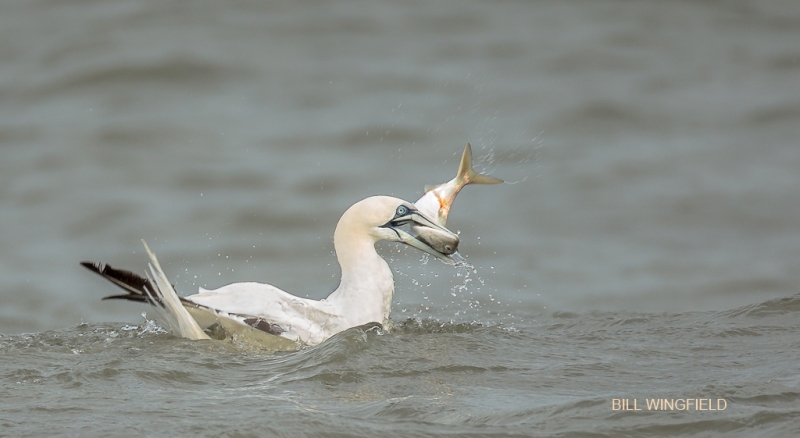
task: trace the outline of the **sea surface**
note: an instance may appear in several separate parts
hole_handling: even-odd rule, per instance
[[[793,0],[632,2],[623,0],[378,2],[63,0],[0,3],[0,436],[321,436],[476,437],[800,436],[800,4]],[[78,265],[88,259],[143,273],[148,262],[140,240],[147,241],[180,294],[240,281],[264,281],[300,296],[322,299],[337,286],[339,272],[331,241],[335,224],[347,207],[372,194],[394,195],[414,202],[426,185],[451,179],[465,144],[472,143],[477,168],[506,180],[501,186],[467,186],[455,202],[447,226],[460,234],[465,266],[452,267],[390,243],[377,245],[395,272],[394,332],[359,326],[297,353],[271,353],[227,341],[186,341],[169,334],[146,305],[100,300],[118,289]]]

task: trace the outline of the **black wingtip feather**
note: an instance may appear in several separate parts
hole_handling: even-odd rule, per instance
[[[105,299],[118,299],[155,304],[148,294],[146,290],[152,290],[149,280],[141,276],[130,271],[114,268],[107,264],[84,261],[79,264],[110,281],[127,292],[125,295],[114,295],[102,298]]]
[[[113,300],[118,299],[145,303],[149,303],[149,298],[147,297],[136,295],[129,294],[125,295],[115,295],[107,296],[100,299],[103,300]]]
[[[88,261],[83,261],[79,263],[86,268],[94,272],[99,273],[102,271],[102,264],[100,263],[96,263]]]

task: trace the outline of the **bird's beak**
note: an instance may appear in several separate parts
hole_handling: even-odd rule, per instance
[[[404,243],[436,257],[450,264],[454,264],[456,262],[449,256],[457,251],[459,240],[458,236],[446,228],[437,224],[425,217],[416,210],[410,208],[406,215],[395,218],[383,226],[392,230],[397,234],[397,241]]]

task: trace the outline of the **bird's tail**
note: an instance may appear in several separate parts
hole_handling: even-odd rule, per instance
[[[210,339],[184,307],[180,299],[164,273],[155,255],[144,241],[142,242],[151,260],[149,266],[150,272],[147,279],[152,287],[144,289],[150,301],[160,303],[162,306],[155,306],[158,312],[174,334],[191,340]]]
[[[161,268],[156,257],[150,250],[147,244],[143,241],[145,248],[151,259],[150,267],[150,273],[145,277],[129,271],[114,268],[107,264],[87,262],[81,262],[81,265],[105,278],[126,291],[126,294],[107,296],[102,299],[121,299],[153,305],[160,317],[167,325],[173,334],[193,340],[210,339],[190,315],[182,303],[185,302],[177,294]],[[192,304],[186,301],[187,305]]]

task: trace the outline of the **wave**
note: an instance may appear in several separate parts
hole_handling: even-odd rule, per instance
[[[219,86],[225,81],[242,77],[247,72],[193,55],[177,55],[156,59],[121,61],[113,58],[95,65],[82,65],[78,70],[56,73],[41,82],[31,84],[32,88],[28,90],[30,95],[42,98],[70,91],[88,89],[100,91],[109,86],[133,89],[147,85],[167,85],[173,87],[199,87],[207,91],[208,87]]]
[[[747,305],[731,310],[720,312],[721,315],[731,318],[735,318],[743,316],[760,318],[777,316],[787,314],[792,314],[800,312],[800,293],[792,296],[773,299],[758,303]]]

